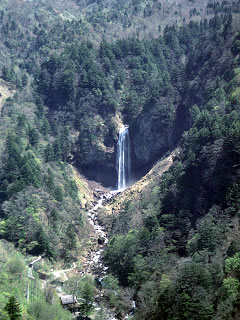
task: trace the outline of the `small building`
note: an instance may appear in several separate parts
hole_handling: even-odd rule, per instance
[[[62,295],[64,296],[60,296],[61,303],[63,307],[64,308],[68,310],[73,313],[77,313],[80,312],[80,306],[77,300],[77,297],[72,295]]]

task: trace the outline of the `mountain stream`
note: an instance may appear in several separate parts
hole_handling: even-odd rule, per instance
[[[105,266],[103,262],[103,255],[104,249],[108,242],[109,241],[107,233],[104,226],[100,225],[98,218],[98,210],[118,194],[125,190],[129,184],[130,180],[131,169],[130,146],[130,139],[128,129],[129,128],[124,126],[120,129],[117,150],[117,157],[116,161],[117,165],[118,177],[117,190],[107,192],[104,190],[98,189],[94,190],[97,195],[98,199],[87,213],[87,218],[94,231],[93,234],[93,247],[89,252],[82,266],[83,268],[79,275],[81,276],[88,275],[92,275],[95,279],[96,283],[101,287],[105,276],[106,276],[108,267]],[[132,316],[135,310],[135,301],[129,301],[130,311],[125,317],[121,316],[116,317],[115,311],[108,307],[105,315],[105,320],[131,319]],[[77,267],[75,262],[70,269],[62,270],[52,270],[52,275],[56,278],[62,278],[63,282],[68,281],[67,273],[72,271]],[[104,302],[104,295],[101,289],[98,289],[95,299],[95,311],[97,312],[101,309],[98,301]],[[40,256],[29,264],[28,275],[30,279],[35,280],[32,273],[33,265],[37,262],[44,258]],[[63,295],[62,287],[58,287],[59,292],[59,296]],[[46,285],[45,279],[43,282],[43,289]],[[27,291],[27,296],[29,296],[29,285]]]
[[[119,190],[116,191],[111,191],[107,193],[102,193],[99,199],[95,205],[89,210],[87,215],[89,223],[93,226],[95,233],[99,245],[95,247],[95,249],[90,252],[87,258],[87,260],[89,263],[86,269],[85,268],[85,273],[88,273],[94,276],[97,281],[100,285],[104,278],[107,274],[107,267],[103,263],[103,256],[104,248],[108,242],[108,237],[105,228],[99,224],[97,210],[102,207],[120,192]],[[132,309],[130,313],[126,315],[124,319],[131,319],[132,314],[134,313],[135,307],[135,301],[131,301]],[[119,320],[119,318],[116,318],[112,311],[106,316],[106,320]],[[99,307],[96,303],[96,309]]]

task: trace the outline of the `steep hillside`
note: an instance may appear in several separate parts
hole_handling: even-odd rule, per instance
[[[102,297],[120,319],[135,311],[134,319],[198,319],[238,319],[240,294],[239,261],[239,219],[240,57],[240,1],[147,1],[143,0],[105,1],[31,1],[5,0],[0,3],[0,95],[0,236],[3,240],[0,249],[7,262],[1,261],[0,302],[1,317],[9,318],[5,311],[9,295],[17,297],[23,308],[22,315],[27,319],[67,319],[70,314],[62,313],[49,297],[51,292],[42,296],[47,302],[39,301],[33,289],[32,305],[24,296],[27,283],[24,255],[42,255],[51,274],[66,270],[80,272],[65,286],[70,294],[78,289],[85,298],[83,314],[91,314],[95,295],[97,304]],[[97,182],[105,186],[115,188],[117,183],[116,150],[119,131],[123,124],[129,126],[131,146],[132,179],[136,184],[118,195],[97,213],[88,212],[99,190],[93,192],[92,187]],[[98,290],[90,276],[80,279],[82,267],[75,268],[77,263],[91,264],[86,257],[91,257],[92,243],[106,241],[94,235],[94,222],[97,218],[104,224],[111,239],[104,253],[109,275],[103,283],[97,278]],[[8,250],[22,261],[20,268],[16,258],[14,263],[9,262]],[[23,289],[15,291],[17,276]],[[100,311],[92,317],[105,320]],[[6,240],[15,245],[15,250]]]
[[[239,68],[239,32],[232,38],[223,37],[224,45],[221,50],[210,36],[211,54],[207,53],[210,47],[204,45],[188,62],[187,73],[190,80],[186,87],[190,94],[184,102],[188,104],[192,102],[193,106],[189,111],[190,128],[184,133],[180,142],[181,150],[174,160],[169,170],[161,174],[162,167],[168,158],[158,163],[152,172],[119,196],[109,206],[113,214],[109,216],[108,211],[101,210],[101,220],[108,226],[112,237],[105,255],[105,260],[110,270],[118,279],[123,286],[134,288],[137,307],[135,319],[239,319],[239,212],[238,208],[239,198]],[[209,55],[207,61],[201,62],[205,55]],[[152,178],[158,167],[157,179]],[[217,58],[219,63],[211,63]],[[220,37],[217,42],[221,43]]]
[[[174,146],[189,125],[188,109],[194,102],[191,97],[199,93],[196,85],[189,91],[188,85],[193,79],[189,71],[191,67],[191,55],[198,55],[198,49],[201,45],[208,46],[209,50],[199,61],[201,65],[206,62],[213,63],[217,58],[210,54],[212,46],[207,44],[214,33],[218,33],[220,37],[214,39],[215,44],[222,37],[231,37],[237,27],[238,4],[226,1],[222,4],[201,3],[202,7],[207,6],[210,14],[205,22],[195,23],[193,18],[190,27],[184,25],[178,32],[176,27],[162,29],[163,37],[152,40],[148,39],[141,41],[137,38],[129,38],[122,40],[119,32],[120,41],[114,42],[98,41],[98,47],[90,42],[92,34],[101,35],[99,24],[97,24],[98,32],[87,31],[86,23],[81,20],[64,19],[60,11],[77,14],[76,4],[70,1],[66,6],[61,0],[50,4],[46,1],[38,2],[10,2],[3,3],[1,13],[2,55],[0,63],[4,80],[13,83],[20,91],[25,88],[25,96],[38,106],[39,114],[42,113],[42,131],[48,122],[54,132],[52,136],[61,136],[56,131],[56,122],[61,132],[70,126],[73,145],[71,151],[66,144],[62,160],[73,161],[79,169],[90,178],[114,187],[116,179],[115,150],[118,129],[122,122],[129,123],[133,143],[134,171],[137,178],[146,173],[157,159]],[[97,16],[96,10],[102,6],[104,12],[114,7],[114,3],[95,2],[90,4],[83,2],[81,6],[81,15],[85,12],[87,17],[91,14]],[[139,5],[128,2],[118,4],[126,7],[127,12],[136,5],[140,10],[138,18],[142,21],[142,10],[149,4],[143,1]],[[181,2],[181,8],[186,11],[196,4]],[[46,158],[48,162],[51,158],[51,143],[46,148]],[[225,21],[225,30],[221,25],[220,19],[233,19],[233,23]],[[163,3],[162,6],[171,6],[171,3]],[[149,21],[147,30],[152,29]],[[211,77],[208,69],[206,78]],[[120,16],[115,23],[121,23]],[[233,13],[223,15],[224,11]],[[152,2],[153,7],[159,2]],[[24,14],[28,16],[27,23]],[[110,31],[114,29],[111,23]],[[212,76],[217,77],[217,71]],[[216,18],[211,15],[217,13]],[[143,148],[138,148],[143,143]],[[196,79],[197,85],[200,79]]]
[[[38,278],[37,273],[34,273],[34,278],[29,278],[29,268],[28,264],[32,261],[30,257],[26,257],[21,254],[14,248],[13,244],[3,240],[0,240],[0,286],[0,319],[7,320],[12,318],[19,319],[57,319],[68,320],[72,319],[71,315],[67,312],[63,310],[58,300],[58,298],[50,288],[45,288],[45,291],[42,290],[40,281]],[[54,300],[55,304],[51,304]]]
[[[170,155],[158,161],[148,173],[139,180],[131,185],[131,186],[112,199],[110,202],[105,205],[103,214],[102,218],[104,219],[104,215],[112,215],[117,217],[122,211],[127,200],[131,198],[131,201],[138,201],[142,198],[142,193],[144,190],[149,188],[149,185],[153,186],[158,184],[164,172],[168,171],[171,166],[173,162],[174,158],[178,156],[180,152],[180,148],[176,148],[176,149],[172,151]],[[131,219],[135,219],[132,216]],[[102,223],[105,224],[104,220]]]
[[[28,99],[32,93],[29,86],[20,91],[16,89],[9,91],[12,85],[2,82],[3,97],[9,95],[1,110],[1,136],[0,140],[1,150],[1,172],[0,193],[1,209],[0,213],[1,219],[1,227],[0,236],[11,241],[23,251],[34,254],[46,253],[49,258],[71,261],[78,255],[77,251],[78,243],[73,247],[71,243],[74,239],[78,242],[88,234],[85,225],[85,209],[92,200],[93,196],[84,178],[77,176],[74,169],[66,163],[59,161],[57,151],[60,147],[56,147],[54,156],[56,161],[50,165],[45,162],[44,150],[47,144],[48,139],[52,140],[49,124],[46,118],[42,118],[32,99]],[[71,140],[64,135],[64,152]],[[44,133],[38,128],[45,125]]]
[[[45,0],[37,1],[3,1],[1,7],[6,8],[15,15],[17,9],[17,16],[23,21],[22,14],[28,13],[28,22],[35,23],[31,16],[35,12],[38,21],[41,16],[41,22],[48,23],[56,22],[58,25],[71,22],[77,25],[80,32],[81,38],[85,40],[89,39],[98,45],[102,39],[108,40],[136,37],[140,39],[146,38],[158,37],[163,31],[166,25],[179,25],[193,21],[209,20],[217,13],[225,13],[231,10],[232,3],[237,11],[238,3],[234,1],[219,1],[217,2],[205,0],[200,2],[187,0],[152,0],[148,1],[144,0],[126,0],[120,1],[112,0],[90,1],[69,0],[68,2],[61,0],[50,1]]]
[[[217,13],[226,13],[231,6],[232,1],[220,1],[216,2],[205,0],[200,2],[185,0],[175,0],[167,1],[153,0],[149,1],[141,0],[126,0],[120,1],[112,0],[90,1],[82,1],[76,0],[69,1],[67,7],[64,2],[58,1],[53,2],[51,9],[63,19],[81,20],[81,24],[85,24],[86,31],[90,34],[92,41],[99,43],[101,39],[110,40],[120,38],[137,37],[138,39],[158,37],[163,31],[166,25],[188,23],[190,20],[198,22],[205,19],[209,20]]]

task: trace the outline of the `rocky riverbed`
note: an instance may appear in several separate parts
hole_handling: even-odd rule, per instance
[[[66,295],[63,291],[63,284],[69,280],[73,275],[77,275],[81,277],[89,275],[94,277],[96,285],[96,290],[94,307],[96,315],[101,310],[100,306],[104,306],[104,320],[109,320],[130,319],[135,307],[135,302],[128,298],[128,311],[125,313],[118,314],[115,309],[108,306],[107,297],[106,293],[102,287],[102,283],[107,275],[108,267],[104,265],[103,258],[105,248],[109,241],[107,232],[104,226],[99,222],[98,215],[98,210],[111,202],[115,197],[121,193],[120,191],[109,191],[105,189],[95,189],[94,193],[96,201],[92,202],[92,206],[87,213],[87,219],[92,228],[91,235],[90,233],[91,246],[86,256],[81,259],[81,268],[77,268],[77,262],[74,262],[70,268],[59,270],[51,269],[51,273],[47,274],[42,277],[43,274],[38,270],[39,276],[42,280],[42,286],[44,290],[47,284],[56,288],[59,297]],[[34,281],[35,279],[32,272],[35,263],[40,262],[44,263],[44,257],[40,256],[29,264],[28,277]]]
[[[98,210],[111,201],[115,197],[121,192],[119,191],[115,191],[103,192],[96,190],[99,198],[92,208],[88,211],[87,215],[89,223],[91,224],[94,230],[95,236],[95,245],[89,253],[87,257],[85,267],[83,273],[93,275],[97,284],[101,289],[101,284],[107,274],[107,268],[103,262],[103,257],[104,249],[108,242],[109,241],[107,233],[104,226],[100,225],[98,218]],[[129,312],[127,315],[121,314],[115,314],[114,310],[108,309],[104,319],[108,320],[130,319],[134,312],[135,308],[135,301],[129,301]],[[104,304],[105,300],[104,294],[102,290],[98,290],[98,294],[96,297],[96,310],[101,302]]]

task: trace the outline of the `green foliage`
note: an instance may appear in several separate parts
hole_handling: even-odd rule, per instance
[[[225,268],[226,272],[231,273],[229,272],[233,272],[237,274],[238,275],[239,275],[240,269],[240,253],[236,253],[234,256],[227,259],[226,258],[225,264]]]
[[[83,301],[82,300],[81,307],[81,312],[85,315],[89,315],[93,307],[94,299],[94,294],[95,288],[93,279],[90,277],[84,277],[86,278],[82,278],[79,283],[80,296]]]
[[[239,294],[240,284],[238,280],[234,278],[230,277],[227,278],[223,280],[223,286],[226,291],[227,295],[233,297],[235,299]]]
[[[238,33],[235,38],[233,42],[233,44],[231,49],[234,55],[236,55],[240,53],[240,34]]]
[[[227,253],[228,257],[230,257],[234,255],[239,251],[240,251],[240,242],[238,240],[235,240],[231,241],[231,242],[228,248]]]
[[[23,155],[24,147],[24,140],[10,133],[7,138],[6,145],[4,166],[3,170],[1,188],[6,190],[4,192],[9,198],[18,192],[23,190],[27,185],[32,185],[38,189],[41,185],[40,168],[33,153],[30,151],[26,151]]]
[[[6,241],[2,240],[0,242],[0,318],[8,320],[11,319],[23,319],[26,315],[26,303],[25,294],[28,281],[27,278],[27,264],[25,258],[20,254],[16,250],[13,245]],[[36,279],[35,294],[39,294],[39,290],[38,285]]]
[[[128,279],[129,283],[134,287],[135,286],[140,286],[141,284],[142,283],[148,280],[151,274],[149,270],[148,269],[147,263],[141,255],[136,255],[138,256],[134,257],[133,262],[134,266],[133,267],[133,272],[129,274]]]
[[[8,313],[6,311],[2,310],[0,310],[0,319],[3,320],[9,320],[10,319]]]
[[[200,222],[198,227],[197,228],[197,234],[190,240],[188,245],[190,253],[193,254],[197,251],[206,250],[209,252],[214,252],[216,249],[218,242],[219,237],[220,239],[220,228],[216,224],[213,217],[209,214]]]
[[[210,272],[204,268],[200,268],[200,265],[192,262],[193,263],[187,263],[183,265],[178,274],[178,278],[176,284],[179,291],[191,292],[194,287],[200,286],[204,288],[206,290],[210,290],[212,285],[212,281]]]
[[[229,211],[233,213],[231,214],[238,214],[239,216],[239,208],[240,190],[240,184],[238,180],[230,186],[228,188],[226,194],[226,200],[227,204],[229,207]]]
[[[195,319],[204,319],[208,320],[212,319],[213,313],[214,311],[213,306],[208,300],[206,297],[206,293],[204,292],[199,291],[195,296],[191,298],[187,293],[184,293],[180,294],[179,308],[178,313],[179,311],[179,317],[181,317],[181,319],[186,319],[190,318]]]
[[[31,317],[30,319],[37,320],[45,319],[48,320],[55,320],[59,319],[68,320],[72,319],[72,318],[71,314],[67,311],[63,310],[62,305],[58,304],[51,305],[47,303],[42,299],[37,299],[37,300],[33,302],[30,306],[28,310],[28,312]]]
[[[109,244],[106,257],[110,270],[117,276],[121,284],[133,286],[141,302],[137,319],[215,319],[215,305],[221,305],[222,314],[226,314],[224,319],[228,319],[236,307],[235,302],[238,296],[238,284],[239,276],[237,268],[236,255],[238,246],[229,249],[234,257],[226,259],[225,270],[229,275],[224,279],[224,263],[215,264],[229,233],[228,225],[230,217],[238,214],[238,202],[239,198],[237,172],[239,166],[238,137],[239,108],[237,70],[232,70],[237,64],[235,59],[232,67],[226,70],[210,74],[213,64],[219,62],[209,55],[213,48],[219,58],[223,55],[215,47],[219,41],[225,41],[226,34],[219,34],[213,41],[214,33],[223,28],[227,34],[231,28],[230,18],[224,21],[216,17],[211,20],[208,32],[212,33],[211,46],[203,48],[202,30],[209,27],[205,24],[199,25],[193,22],[189,27],[178,30],[170,27],[164,33],[164,45],[159,38],[158,44],[152,41],[152,55],[158,54],[160,68],[167,71],[164,79],[162,71],[159,88],[154,82],[151,93],[139,114],[136,113],[136,119],[147,118],[153,109],[158,122],[152,128],[160,133],[164,126],[171,127],[174,111],[170,104],[165,109],[161,106],[157,107],[159,99],[165,95],[170,99],[174,85],[180,93],[184,91],[184,101],[189,105],[190,115],[188,126],[181,142],[183,150],[168,172],[141,193],[141,198],[130,205],[123,204],[119,217],[113,220],[113,231],[118,233]],[[135,88],[141,87],[145,75],[141,71],[141,58],[132,56],[128,61]],[[168,65],[170,54],[169,47],[180,57],[186,48],[190,51],[186,68],[184,72],[178,64],[174,70]],[[124,239],[121,234],[125,234],[125,240],[133,227],[139,230],[136,234],[137,249],[130,258],[128,249],[124,247]],[[127,257],[128,267],[122,274],[122,268],[118,266],[116,261],[122,262],[122,256]],[[189,81],[186,88],[181,84],[183,73]],[[131,107],[129,103],[128,108],[123,110],[131,120]],[[178,254],[183,256],[179,267],[172,261],[179,258]],[[162,271],[167,274],[165,284],[163,284]],[[144,61],[152,60],[149,54]],[[151,190],[156,185],[156,194]],[[145,54],[148,47],[145,43]],[[223,310],[224,302],[227,310]],[[200,36],[199,41],[195,39]]]
[[[93,309],[93,305],[95,297],[95,287],[93,278],[90,276],[86,276],[82,277],[72,277],[67,281],[65,285],[65,289],[68,293],[77,297],[80,304],[81,312],[81,314],[85,315],[89,315]]]
[[[104,277],[103,283],[103,287],[106,292],[107,296],[108,297],[110,306],[116,308],[117,312],[120,312],[124,310],[123,295],[123,293],[118,281],[115,277],[110,274],[108,276]]]
[[[75,1],[80,10],[71,3],[58,1],[56,8],[44,0],[33,5],[25,1],[20,8],[2,0],[0,15],[1,53],[0,66],[2,79],[15,85],[16,94],[7,100],[1,108],[1,147],[4,146],[0,163],[0,236],[13,242],[23,251],[71,261],[77,256],[78,244],[76,233],[83,234],[83,220],[78,198],[78,189],[70,173],[65,171],[63,162],[74,162],[84,173],[109,164],[114,168],[112,153],[116,144],[117,135],[115,121],[116,115],[131,126],[133,135],[139,133],[143,142],[141,146],[148,158],[141,166],[149,166],[165,152],[175,146],[185,130],[181,144],[182,151],[169,171],[145,190],[137,202],[125,204],[124,211],[113,222],[113,228],[116,232],[107,249],[105,259],[110,271],[118,278],[121,284],[133,286],[138,299],[141,317],[145,319],[212,319],[226,300],[228,320],[232,316],[235,306],[233,301],[238,295],[238,244],[226,249],[222,243],[229,243],[230,220],[239,216],[239,154],[240,150],[239,99],[239,33],[233,34],[238,27],[235,22],[239,9],[237,4],[208,2],[205,21],[194,20],[203,3],[193,8],[193,0],[188,3],[189,11],[175,9],[173,25],[163,28],[162,19],[173,13],[164,2],[135,0],[109,4],[107,9],[102,1],[91,2]],[[25,265],[19,257],[14,257],[1,266],[0,307],[3,311],[2,301],[17,292],[19,297],[23,297],[14,281],[14,276],[24,282]],[[66,319],[70,316],[38,299],[29,307],[29,317],[36,319]],[[121,300],[122,293],[114,277],[105,281],[111,304],[120,311],[123,307]],[[91,311],[93,290],[92,280],[86,278],[81,285],[84,314]],[[161,24],[158,31],[150,28],[154,36],[151,40],[146,26],[153,25],[161,14]],[[113,42],[103,41],[95,47],[97,39],[111,39],[114,32],[123,39]],[[231,258],[226,259],[225,270],[229,275],[223,280],[223,257],[227,249]],[[151,127],[148,140],[140,135]],[[184,25],[179,24],[182,12],[186,18]],[[161,139],[159,146],[151,148],[151,143]],[[192,19],[188,26],[188,11]],[[219,269],[213,264],[219,260]]]
[[[111,241],[106,251],[105,257],[105,261],[109,264],[110,270],[112,273],[117,275],[119,279],[120,283],[127,285],[128,281],[127,277],[134,269],[134,256],[136,252],[137,244],[137,239],[136,234],[134,231],[133,231],[124,236],[115,236]]]
[[[7,269],[9,273],[9,276],[13,278],[21,278],[22,276],[26,271],[25,263],[22,257],[23,256],[17,255],[15,257],[11,258],[7,261]]]
[[[9,319],[14,320],[22,319],[21,314],[21,310],[20,305],[16,298],[13,296],[11,296],[8,301],[4,309],[8,314],[9,315]]]
[[[61,186],[57,186],[54,191],[54,196],[57,201],[61,202],[63,201],[64,193],[63,195],[63,190]]]

